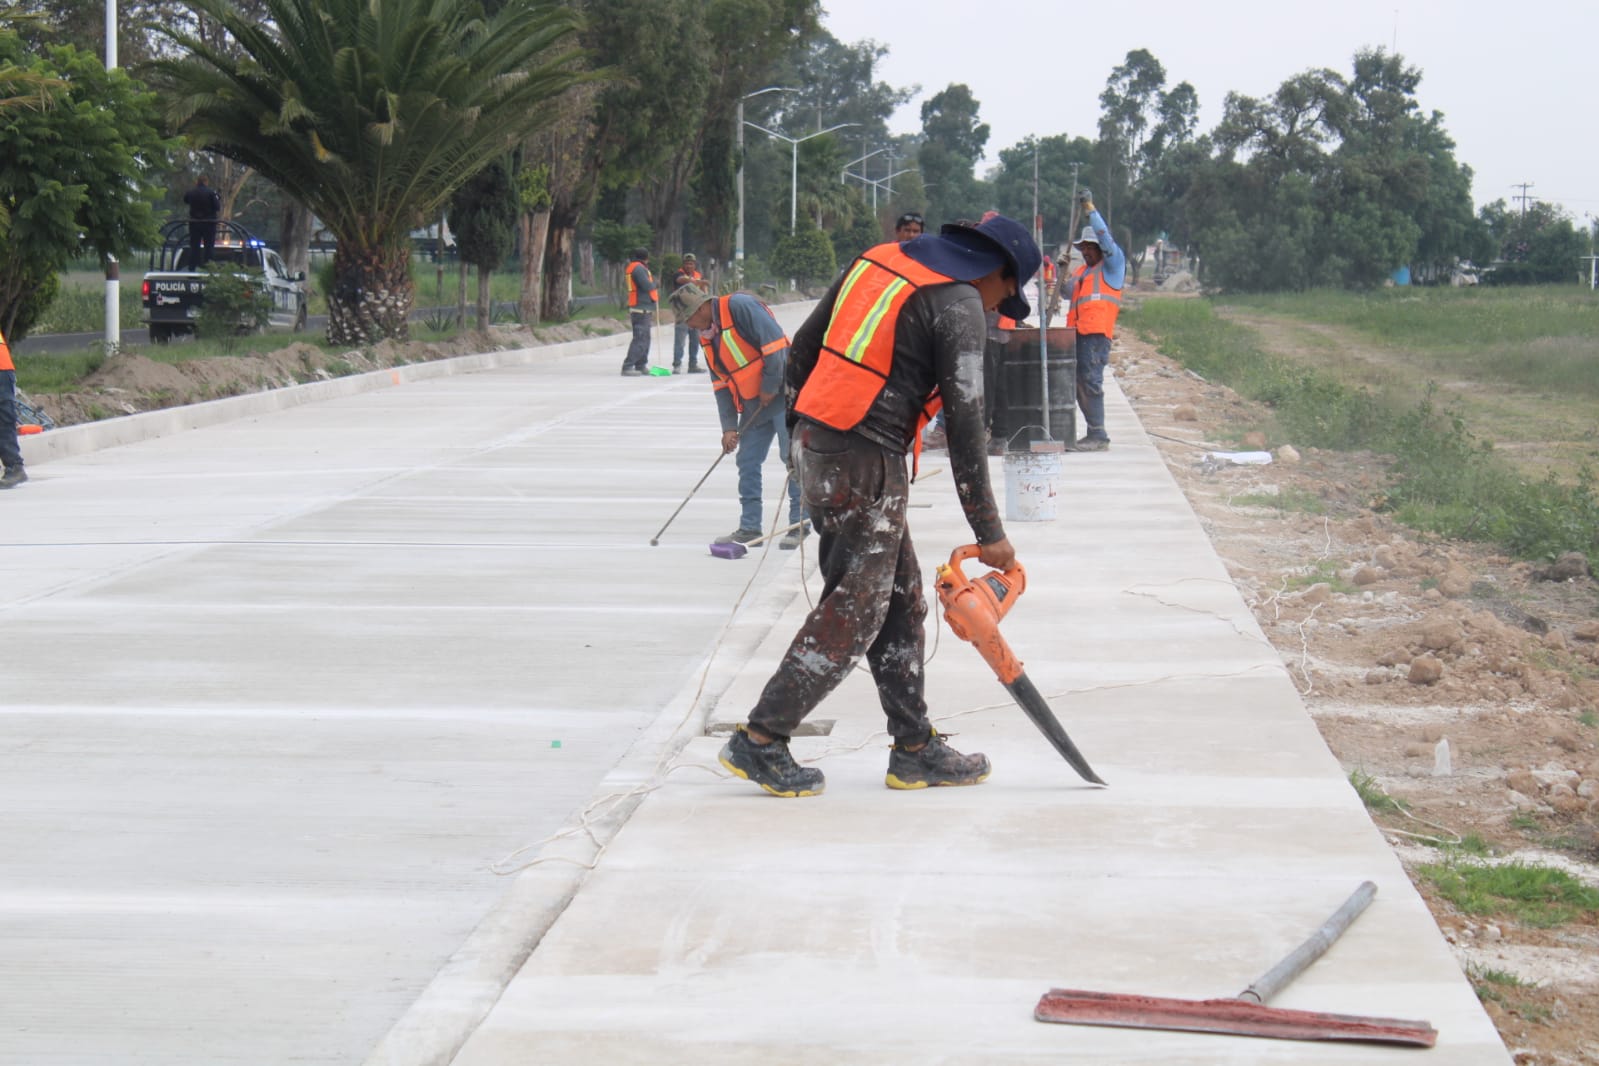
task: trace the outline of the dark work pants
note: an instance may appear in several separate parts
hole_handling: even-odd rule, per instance
[[[629,315],[632,332],[631,340],[624,359],[623,369],[631,368],[643,371],[648,370],[648,362],[655,316],[653,311],[630,311]]]
[[[213,259],[215,242],[216,222],[211,220],[191,220],[189,224],[189,242],[190,252],[188,268],[195,271]]]
[[[819,563],[824,582],[821,598],[806,619],[762,693],[748,720],[761,732],[785,738],[847,676],[861,655],[866,655],[892,736],[913,744],[929,736],[923,669],[925,605],[923,580],[906,523],[908,476],[905,460],[854,434],[842,433],[801,421],[793,439],[803,501],[819,533]]]
[[[23,464],[17,433],[17,409],[15,403],[15,372],[11,370],[0,370],[0,465],[6,470],[21,468]]]

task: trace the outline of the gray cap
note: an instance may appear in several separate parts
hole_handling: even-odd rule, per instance
[[[1086,226],[1083,230],[1080,239],[1072,245],[1075,247],[1079,247],[1084,244],[1092,244],[1100,248],[1100,243],[1092,226]]]
[[[691,284],[682,286],[672,293],[670,299],[675,318],[679,322],[684,322],[696,312],[706,303],[711,300],[711,295]]]

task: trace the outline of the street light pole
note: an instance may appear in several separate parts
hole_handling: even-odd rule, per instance
[[[119,264],[115,256],[107,254],[105,266],[104,346],[108,355],[115,355],[120,347],[120,287]],[[106,0],[105,11],[105,67],[108,72],[118,67],[117,42],[117,0]]]
[[[842,123],[799,138],[792,138],[752,122],[744,122],[744,124],[791,144],[792,153],[791,170],[791,236],[797,231],[797,150],[798,144],[840,129],[859,125],[851,122]]]
[[[739,97],[736,108],[736,139],[738,159],[736,178],[737,217],[734,252],[736,283],[742,284],[742,264],[744,257],[745,220],[744,181],[743,129],[746,124],[743,115],[744,100],[771,92],[794,92],[798,90],[773,85]]]

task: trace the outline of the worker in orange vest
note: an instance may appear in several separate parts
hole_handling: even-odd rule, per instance
[[[632,336],[621,370],[622,376],[649,376],[648,360],[658,301],[658,289],[648,266],[649,254],[647,249],[639,248],[633,252],[632,259],[624,269],[627,289],[627,300]]]
[[[935,235],[877,245],[861,255],[841,275],[793,337],[786,380],[793,462],[812,524],[818,531],[823,591],[748,716],[719,754],[723,766],[779,797],[817,796],[825,785],[821,770],[796,764],[787,743],[803,719],[866,657],[893,740],[885,783],[896,789],[978,784],[991,772],[985,755],[957,753],[932,726],[924,693],[925,579],[907,528],[907,499],[922,429],[940,407],[946,412],[952,479],[985,566],[1006,569],[1016,560],[995,506],[984,448],[982,354],[987,308],[1019,319],[1030,311],[1019,291],[1039,268],[1040,252],[1024,226],[1002,215],[977,224],[947,224]]]
[[[703,369],[698,365],[699,338],[697,333],[685,323],[681,317],[677,317],[674,325],[673,374],[683,373],[685,351],[687,355],[687,373],[704,373]],[[709,289],[702,274],[698,268],[696,255],[691,252],[683,255],[680,267],[676,273],[671,291],[674,295],[686,285],[707,293]]]
[[[715,298],[693,285],[684,285],[670,296],[676,321],[696,331],[696,343],[703,345],[718,408],[723,454],[737,450],[738,489],[741,505],[740,524],[733,533],[717,538],[718,543],[748,543],[762,536],[762,468],[775,439],[779,455],[787,464],[790,445],[783,396],[789,340],[769,308],[754,296],[743,292]],[[779,541],[780,550],[797,549],[805,533],[798,483],[790,477],[788,519],[789,529]]]
[[[0,489],[10,489],[28,480],[24,467],[17,430],[17,410],[15,400],[16,382],[15,367],[5,335],[0,331],[0,466],[4,467],[0,475]]]
[[[1116,245],[1105,222],[1094,207],[1090,189],[1079,193],[1079,202],[1089,223],[1074,246],[1083,254],[1084,264],[1071,278],[1067,325],[1076,329],[1076,374],[1077,400],[1087,431],[1076,443],[1076,451],[1103,451],[1110,443],[1105,427],[1103,377],[1108,361],[1124,283],[1126,262],[1124,252]]]

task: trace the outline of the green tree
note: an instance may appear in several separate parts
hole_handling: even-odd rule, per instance
[[[223,25],[245,58],[230,55],[174,27],[163,26],[161,32],[188,55],[154,63],[154,75],[178,130],[216,153],[254,168],[312,209],[338,241],[329,306],[329,339],[337,343],[370,343],[386,337],[405,337],[414,294],[409,271],[410,231],[434,219],[459,186],[553,116],[546,103],[580,79],[568,45],[579,23],[569,7],[551,0],[511,0],[487,19],[473,0],[269,0],[270,23],[251,22],[224,0],[183,0],[186,7]]]
[[[803,225],[795,233],[779,240],[772,254],[772,268],[777,274],[795,279],[803,288],[831,278],[838,268],[832,243],[824,232],[811,226]]]
[[[1589,254],[1588,234],[1577,229],[1564,211],[1555,205],[1537,201],[1520,211],[1510,210],[1502,199],[1482,208],[1481,218],[1498,253],[1493,271],[1486,276],[1492,284],[1569,283],[1583,274],[1580,257]]]
[[[157,101],[120,70],[106,72],[100,59],[70,46],[50,47],[45,54],[29,55],[15,33],[0,32],[0,86],[10,85],[0,126],[0,327],[11,340],[21,339],[47,305],[35,293],[76,255],[126,256],[156,240],[157,223],[152,204],[160,195],[155,183],[171,145],[159,135]],[[31,96],[33,107],[16,103]],[[41,93],[49,103],[38,106]]]
[[[1013,218],[1027,220],[1034,214],[1034,180],[1036,151],[1038,185],[1037,206],[1044,219],[1043,239],[1046,248],[1058,247],[1074,235],[1070,233],[1072,216],[1073,164],[1078,164],[1077,183],[1079,188],[1093,186],[1095,175],[1092,163],[1095,145],[1084,137],[1070,138],[1064,133],[1041,138],[1028,137],[1011,147],[1000,150],[998,167],[992,177],[995,208]]]
[[[988,206],[974,172],[976,164],[983,154],[990,132],[988,125],[978,121],[979,105],[967,85],[955,83],[923,103],[921,111],[923,141],[918,154],[918,164],[929,201],[928,222],[933,226],[964,217],[977,218]]]
[[[458,299],[457,324],[464,315],[466,279],[468,266],[477,268],[476,329],[486,332],[490,323],[490,279],[493,271],[499,267],[513,247],[519,206],[517,190],[513,187],[509,170],[504,161],[496,159],[466,181],[451,198],[446,220],[455,236],[460,259],[460,285]]]

